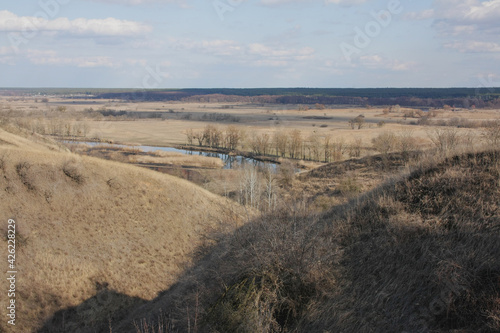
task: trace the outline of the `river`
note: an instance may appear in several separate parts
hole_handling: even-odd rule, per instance
[[[63,140],[62,143],[77,144],[84,144],[92,146],[107,146],[123,148],[130,148],[139,149],[145,152],[161,151],[179,153],[187,155],[194,155],[220,158],[224,164],[224,169],[231,169],[247,165],[249,165],[257,167],[277,169],[278,164],[266,161],[261,161],[248,157],[237,155],[230,155],[221,153],[179,149],[172,147],[144,146],[133,146],[96,142],[74,141]]]

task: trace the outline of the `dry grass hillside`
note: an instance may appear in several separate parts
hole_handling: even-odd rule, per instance
[[[195,249],[210,241],[206,236],[221,230],[232,230],[246,218],[242,209],[234,203],[212,194],[186,181],[138,167],[73,154],[58,145],[39,138],[34,141],[31,135],[21,131],[24,137],[0,129],[0,229],[2,236],[0,242],[2,262],[7,260],[7,220],[16,220],[17,318],[15,327],[7,327],[5,309],[1,311],[0,332],[33,332],[39,329],[45,332],[93,332],[106,331],[126,313],[127,308],[154,298],[158,292],[169,288],[191,263]],[[8,290],[7,279],[1,279],[0,287],[3,291]]]
[[[191,269],[182,276],[177,284],[152,301],[137,307],[118,328],[120,332],[448,332],[500,332],[500,155],[499,151],[459,155],[415,170],[402,180],[388,182],[346,204],[334,207],[324,214],[315,216],[293,205],[244,225],[230,236],[223,238]]]

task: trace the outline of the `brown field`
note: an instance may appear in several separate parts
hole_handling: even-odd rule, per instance
[[[17,332],[106,332],[157,333],[190,332],[428,332],[498,332],[500,328],[500,242],[499,216],[500,198],[500,110],[430,110],[432,118],[409,108],[389,113],[383,108],[337,108],[304,110],[300,105],[260,105],[209,103],[126,103],[109,100],[75,100],[50,97],[48,104],[31,98],[0,97],[0,232],[6,236],[5,220],[16,219],[18,308]],[[208,124],[224,129],[231,124],[245,134],[237,149],[249,153],[253,138],[274,133],[300,131],[303,147],[315,137],[341,146],[329,163],[273,155],[277,169],[246,166],[225,170],[220,159],[161,152],[144,153],[136,145],[170,146],[187,144],[187,131],[202,132]],[[123,143],[126,147],[58,143],[62,139]],[[365,127],[353,130],[347,121],[363,114]],[[0,237],[1,256],[6,259],[7,237]],[[163,112],[160,118],[140,118],[153,112]],[[138,112],[132,116],[107,113],[115,111]],[[0,322],[0,332],[9,331],[4,320]],[[7,290],[7,281],[3,278],[0,288]]]
[[[205,103],[155,102],[123,103],[107,100],[90,100],[86,101],[65,99],[50,98],[49,103],[35,103],[33,99],[15,100],[0,97],[0,104],[4,110],[11,109],[13,114],[43,119],[43,114],[52,110],[56,117],[61,117],[73,122],[86,122],[90,129],[87,137],[126,143],[159,146],[168,146],[186,144],[186,131],[190,129],[201,131],[208,124],[214,124],[222,128],[228,125],[235,125],[249,136],[253,134],[270,133],[281,130],[300,130],[304,139],[314,133],[321,137],[329,135],[332,139],[343,138],[348,142],[361,138],[364,148],[369,148],[373,138],[386,131],[398,133],[411,131],[413,136],[424,144],[429,142],[428,132],[433,126],[424,126],[416,125],[420,117],[405,118],[403,113],[412,109],[401,108],[400,112],[384,114],[384,108],[356,108],[348,107],[320,110],[312,109],[305,111],[299,111],[299,105],[253,105],[229,103]],[[192,120],[180,119],[142,119],[128,120],[118,117],[112,120],[102,117],[98,120],[84,117],[83,111],[90,108],[97,110],[107,110],[144,112],[164,112],[173,111],[172,117],[181,118],[191,114]],[[436,116],[431,120],[436,123],[462,120],[480,122],[500,119],[500,110],[471,110],[459,109],[455,111],[436,110]],[[225,120],[212,122],[195,120],[212,112],[236,117],[239,121]],[[365,115],[366,125],[360,130],[351,130],[347,121],[359,115]],[[65,107],[66,111],[57,113],[55,110],[60,106]],[[480,135],[480,130],[476,128],[466,129]],[[385,126],[379,127],[376,123],[385,122]]]

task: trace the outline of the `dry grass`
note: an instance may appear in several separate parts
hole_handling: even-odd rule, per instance
[[[315,126],[297,110],[262,110],[238,108],[227,112],[233,114],[246,112],[252,115],[248,123],[237,124],[255,133],[271,132],[285,127],[335,137],[347,137],[347,143],[360,139],[366,144],[385,131],[402,132],[410,128],[419,146],[434,144],[444,155],[430,158],[417,154],[387,154],[331,164],[300,176],[304,181],[283,175],[283,187],[294,192],[274,211],[240,227],[243,212],[226,201],[185,182],[130,166],[52,151],[62,149],[38,136],[21,131],[24,138],[0,131],[0,219],[17,218],[21,243],[18,251],[19,293],[23,301],[18,310],[20,332],[31,331],[48,319],[43,331],[106,331],[123,332],[367,332],[377,331],[500,332],[500,221],[498,213],[500,205],[500,157],[498,152],[462,154],[442,160],[453,153],[456,142],[427,134],[429,127],[391,124],[358,130],[345,129],[346,123],[332,121],[327,127]],[[190,121],[93,121],[91,125],[93,133],[102,137],[152,144],[181,143],[186,128],[200,129],[207,124]],[[435,121],[447,121],[451,116],[478,121],[499,118],[493,111],[474,112],[439,113]],[[383,115],[380,110],[363,110],[367,120],[403,120],[404,113]],[[306,115],[356,117],[360,109],[312,111]],[[466,138],[481,137],[482,129],[457,129],[453,137]],[[173,106],[145,103],[140,105],[109,105],[115,108],[165,109]],[[309,193],[320,193],[313,200],[326,211],[320,215],[311,211]],[[208,110],[195,110],[195,104],[178,104],[176,108],[191,108],[192,112],[216,112],[217,105],[209,105]],[[413,158],[426,161],[416,163],[410,175],[408,164]],[[221,176],[220,188],[227,192],[226,179]],[[386,180],[402,173],[408,174],[401,179]],[[199,235],[211,235],[205,243]],[[278,124],[269,117],[281,118]]]
[[[153,301],[137,309],[120,327],[121,332],[135,332],[130,323],[135,320],[155,320],[163,310],[162,318],[176,327],[173,331],[186,332],[191,322],[190,330],[198,332],[421,332],[472,332],[498,332],[500,328],[500,221],[498,214],[500,203],[500,152],[486,152],[461,155],[416,169],[405,179],[388,183],[344,205],[335,207],[321,216],[311,215],[301,202],[290,203],[283,209],[247,224],[228,237],[224,237],[190,270],[181,277],[176,287],[168,290]],[[194,327],[194,318],[201,318]]]
[[[149,152],[144,152],[138,148],[118,147],[110,145],[96,146],[91,146],[84,144],[68,144],[71,151],[82,155],[90,156],[127,163],[136,164],[141,164],[145,166],[152,165],[177,166],[182,167],[213,169],[220,169],[225,165],[220,158],[195,155],[188,155],[180,153],[159,151]]]
[[[19,305],[17,312],[16,328],[18,332],[29,332],[44,325],[47,332],[61,330],[60,318],[66,318],[64,324],[68,331],[77,332],[84,322],[88,330],[100,330],[108,326],[108,317],[114,320],[125,312],[120,304],[136,304],[155,297],[157,293],[170,287],[190,264],[193,251],[203,242],[203,235],[223,227],[231,229],[242,223],[244,211],[235,204],[214,195],[186,181],[137,167],[80,156],[66,152],[54,152],[52,148],[0,130],[0,139],[11,144],[0,146],[1,165],[0,172],[0,222],[3,226],[9,218],[15,218],[18,229],[17,268],[19,273],[17,282]],[[1,240],[1,256],[6,258],[6,243],[3,236]],[[68,307],[75,307],[71,311],[52,317],[54,313]],[[7,290],[7,280],[3,279],[0,288]],[[4,319],[0,324],[0,329],[7,329]],[[70,314],[78,312],[76,318]]]
[[[209,157],[193,155],[188,155],[180,153],[166,152],[156,153],[156,156],[150,156],[146,155],[142,156],[129,156],[130,163],[163,164],[167,164],[174,165],[195,167],[204,168],[212,168],[210,169],[222,168],[224,165],[223,161],[219,158],[213,157]]]

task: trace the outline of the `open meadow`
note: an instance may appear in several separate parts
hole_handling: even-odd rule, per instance
[[[129,102],[95,99],[86,100],[56,97],[46,98],[47,102],[43,102],[43,98],[14,98],[0,97],[2,110],[19,119],[27,121],[27,126],[43,128],[43,132],[56,135],[73,136],[73,127],[85,128],[85,133],[77,135],[82,141],[86,139],[97,139],[134,145],[166,146],[183,145],[188,144],[187,131],[202,132],[208,124],[218,127],[222,130],[229,125],[237,127],[245,136],[244,149],[251,150],[249,141],[255,136],[283,131],[299,130],[304,141],[313,136],[320,138],[330,137],[334,140],[343,138],[348,144],[360,139],[364,150],[369,151],[372,147],[372,140],[384,132],[411,134],[419,144],[429,146],[431,134],[436,128],[450,127],[457,128],[461,135],[466,132],[480,137],[481,131],[489,122],[500,120],[500,109],[428,108],[424,111],[419,108],[392,107],[318,106],[271,104],[172,102]],[[353,124],[354,130],[349,122],[360,115],[364,117],[360,129],[358,123]]]
[[[17,309],[19,332],[129,332],[133,333],[212,332],[278,332],[451,331],[500,331],[499,170],[500,110],[493,108],[413,108],[394,105],[375,107],[289,104],[156,101],[131,102],[123,100],[45,96],[1,96],[0,101],[0,197],[1,219],[16,221],[16,262],[20,273],[15,286],[21,301]],[[2,224],[2,255],[7,255],[8,231]],[[0,322],[0,332],[11,332],[4,322]],[[9,281],[4,280],[0,285],[6,290]]]

